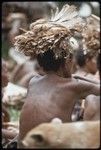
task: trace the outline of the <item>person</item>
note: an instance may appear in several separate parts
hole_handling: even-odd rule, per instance
[[[18,85],[22,86],[27,88],[28,86],[29,80],[33,77],[36,72],[34,68],[36,67],[34,67],[35,65],[35,61],[33,60],[26,60],[25,62],[21,64],[17,64],[13,71],[12,72],[10,77],[10,81],[17,84]],[[23,56],[22,57],[23,59]]]
[[[56,22],[54,17],[53,21],[48,22],[44,20],[39,20],[34,23],[30,25],[30,31],[27,32],[15,38],[15,46],[20,50],[26,55],[35,56],[40,66],[46,74],[42,76],[41,75],[37,75],[32,78],[29,83],[27,96],[21,112],[20,118],[20,122],[18,142],[18,147],[22,149],[23,146],[21,142],[29,130],[30,130],[34,127],[44,122],[49,122],[54,118],[58,118],[62,120],[64,122],[71,122],[71,116],[73,108],[77,100],[77,99],[81,99],[84,98],[90,94],[92,94],[99,95],[100,93],[99,89],[99,85],[95,85],[91,83],[89,83],[85,81],[79,81],[71,77],[71,71],[73,56],[73,48],[68,39],[70,40],[71,38],[70,34],[70,30],[65,27],[69,24],[64,25],[60,25]],[[76,11],[74,6],[65,5],[64,8],[67,13],[67,18],[64,19],[68,20],[69,13],[68,13],[71,9],[75,11]],[[79,22],[82,26],[82,20],[81,23],[78,17],[78,16],[77,12],[75,17],[76,19],[75,24]],[[58,20],[61,24],[61,17],[59,17]],[[71,20],[75,19],[73,16]],[[27,39],[27,43],[26,45],[26,41]],[[33,44],[33,46],[30,45]],[[64,12],[63,15],[64,17]]]
[[[92,82],[96,84],[98,84],[100,83],[98,70],[100,70],[97,67],[96,58],[100,49],[100,18],[92,14],[90,17],[86,18],[87,23],[86,28],[87,29],[84,29],[81,35],[82,35],[81,41],[82,45],[80,50],[76,52],[75,58],[78,68],[76,72],[72,75],[79,79],[88,80],[88,82]],[[93,96],[89,96],[86,98],[86,102],[85,100],[83,100],[84,104],[82,105],[84,105],[83,109],[81,109],[84,114],[84,117],[82,113],[82,117],[86,118],[87,116],[87,120],[88,120],[94,117],[96,120],[97,119],[99,118],[99,111],[100,113],[99,105],[100,103],[99,98],[95,97],[97,96],[91,95]],[[84,113],[84,107],[86,111]],[[97,102],[96,100],[97,98]],[[93,116],[97,116],[95,117]]]
[[[82,40],[81,41],[82,45],[81,49],[77,51],[75,56],[76,62],[78,66],[77,72],[74,73],[82,76],[82,75],[84,76],[92,79],[96,73],[97,71],[97,67],[96,60],[97,54],[100,49],[100,18],[92,14],[91,15],[91,16],[87,18],[86,19],[86,29],[85,27],[81,35],[82,36]]]
[[[4,59],[2,59],[2,81],[1,79],[2,83],[2,98],[4,94],[3,92],[4,86],[5,88],[8,84],[9,79],[8,78],[8,74],[6,73],[8,73],[6,64]],[[10,116],[8,110],[2,102],[2,125],[4,121],[5,122],[9,122],[10,120]],[[7,133],[7,130],[6,129],[2,129],[2,144],[3,144],[7,141],[6,137]],[[5,133],[5,137],[4,135]]]
[[[86,97],[85,106],[84,115],[83,119],[84,121],[89,120],[100,120],[100,97],[98,96],[92,95],[90,95]],[[100,81],[100,55],[101,57],[100,53],[98,53],[97,58],[97,66],[99,74],[98,73],[99,77],[99,83]]]
[[[9,81],[8,77],[8,73],[6,64],[4,59],[2,59],[2,98],[3,96],[3,88],[7,86],[8,84],[8,79]],[[2,119],[4,122],[8,122],[10,119],[9,113],[7,109],[3,103],[2,104]]]
[[[99,54],[93,54],[92,51],[88,53],[85,56],[83,50],[79,50],[76,55],[76,60],[77,64],[79,67],[77,71],[76,70],[75,75],[81,76],[82,77],[86,77],[86,78],[91,80],[92,78],[93,82],[97,83],[95,84],[100,83],[100,76],[98,79],[98,72],[101,72],[96,70],[99,70],[97,63],[99,60]],[[95,95],[91,95],[86,98],[84,107],[85,107],[84,109],[83,120],[96,120],[100,119],[100,102],[99,97],[93,96]],[[96,76],[97,74],[97,78]]]
[[[81,48],[81,50],[78,50],[75,56],[76,62],[76,63],[78,67],[77,72],[76,70],[75,75],[79,75],[87,77],[88,76],[92,77],[93,79],[93,75],[95,75],[97,71],[96,57],[95,52],[93,55],[92,51],[87,53],[88,54],[84,54],[84,52]]]
[[[3,89],[8,86],[9,80],[8,72],[7,67],[7,65],[4,59],[2,59],[2,81],[1,79],[2,83],[2,146],[5,147],[5,146],[9,141],[9,139],[13,139],[18,133],[18,131],[16,130],[13,129],[15,128],[8,129],[7,126],[3,125],[5,124],[9,122],[10,122],[10,115],[8,109],[3,101],[3,96],[4,98],[5,92],[4,93]]]
[[[97,66],[96,59],[97,55],[96,53],[92,53],[92,51],[90,51],[85,54],[84,50],[82,49],[81,49],[77,51],[75,55],[75,61],[76,63],[74,64],[77,64],[77,69],[73,75],[75,78],[76,76],[90,80],[92,80],[91,82],[99,83],[99,80],[98,79],[94,77],[97,71]],[[76,115],[77,116],[76,114],[78,114],[78,116],[76,120],[75,121],[82,119],[83,121],[84,113],[84,108],[81,107],[81,106],[84,101],[84,106],[85,108],[88,104],[87,103],[87,99],[86,101],[84,100],[81,101],[80,99],[79,106],[80,107],[82,108],[78,110],[80,111],[75,111],[75,107],[74,110],[75,114],[73,112],[74,116]],[[88,110],[89,112],[89,108],[91,109],[93,104],[92,103],[93,103],[91,99],[91,103],[90,101],[88,102],[92,104],[89,105]],[[92,114],[95,112],[93,111],[90,113]],[[98,102],[94,102],[94,106],[95,104],[96,103]]]

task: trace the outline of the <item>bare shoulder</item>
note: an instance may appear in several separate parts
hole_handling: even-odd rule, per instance
[[[83,86],[83,89],[88,87],[91,86],[89,87],[94,86],[94,83],[91,83],[87,81],[79,79],[72,78],[71,82],[72,80],[71,85],[72,88],[78,88],[76,87],[82,88]]]
[[[82,85],[83,83],[81,80],[77,79],[76,79],[72,77],[73,78],[69,79],[66,83],[66,86],[70,88],[73,88],[79,85]]]
[[[75,87],[79,84],[81,84],[83,83],[79,81],[79,80],[72,77],[73,78],[61,78],[63,79],[59,78],[61,79],[58,81],[59,88],[60,87],[70,90],[68,89],[71,89]]]
[[[78,94],[78,98],[84,98],[91,94],[93,94],[97,96],[99,96],[100,92],[100,85],[97,84],[96,86],[96,84],[81,80],[73,80],[71,85],[70,86],[72,90],[76,93],[77,96]]]
[[[31,86],[36,82],[40,80],[41,77],[42,79],[42,76],[38,74],[37,74],[33,76],[29,82],[29,86]]]

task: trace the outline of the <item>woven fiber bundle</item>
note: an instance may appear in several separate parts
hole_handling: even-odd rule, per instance
[[[79,46],[76,40],[76,39],[73,38],[73,31],[76,30],[81,31],[82,27],[83,29],[84,24],[83,20],[79,16],[75,6],[64,5],[61,11],[59,12],[57,7],[56,13],[52,15],[52,16],[50,20],[40,19],[30,25],[29,31],[24,31],[26,32],[21,35],[17,36],[15,39],[15,47],[20,51],[24,53],[25,55],[35,57],[39,54],[42,53],[42,54],[50,49],[51,50],[55,53],[55,57],[57,58],[62,56],[63,57],[68,57],[70,53],[73,53]]]
[[[99,51],[100,47],[100,19],[94,15],[91,16],[87,18],[87,23],[86,28],[83,32],[82,34],[83,36],[83,43],[85,51],[92,52],[93,53],[97,53]]]

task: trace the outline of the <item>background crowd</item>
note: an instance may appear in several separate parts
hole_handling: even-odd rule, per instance
[[[3,131],[2,144],[4,148],[11,140],[15,138],[19,131],[19,117],[22,107],[24,103],[24,99],[27,93],[28,85],[30,80],[37,72],[44,76],[44,72],[40,68],[40,67],[36,65],[36,61],[15,50],[14,43],[14,37],[22,33],[27,30],[28,30],[29,24],[41,18],[48,18],[51,13],[51,9],[55,10],[57,6],[60,8],[67,2],[4,2],[2,5],[2,50],[1,48],[2,54],[2,133]],[[75,76],[86,77],[84,78],[89,79],[96,83],[100,83],[99,70],[99,61],[98,54],[93,53],[93,51],[84,53],[80,48],[75,54],[73,66],[72,71],[72,75]],[[88,96],[86,101],[82,99],[82,103],[79,99],[74,108],[72,115],[72,121],[91,120],[96,120],[100,118],[100,101],[93,101],[90,99],[97,99],[94,96],[90,97]],[[91,14],[95,14],[98,18],[100,15],[100,6],[98,2],[68,2],[70,4],[75,4],[80,11],[81,15],[85,17]],[[95,22],[98,26],[98,31],[100,25],[99,21],[95,19]],[[78,35],[79,43],[81,39]],[[86,8],[86,13],[84,12]]]

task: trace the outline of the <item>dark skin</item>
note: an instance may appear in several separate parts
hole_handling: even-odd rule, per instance
[[[86,56],[85,56],[86,58],[84,66],[80,67],[78,62],[79,69],[78,67],[78,69],[73,76],[77,77],[76,76],[78,77],[76,78],[85,78],[85,80],[87,80],[93,83],[98,84],[100,83],[99,79],[94,77],[94,75],[97,71],[98,67],[97,69],[97,64],[96,59],[97,55],[95,53],[92,58],[90,58]],[[85,101],[85,105],[83,118],[84,122],[86,120],[98,120],[100,117],[100,110],[99,106],[100,102],[99,97],[93,96],[95,97],[91,96],[88,96]],[[89,57],[90,55],[88,54]]]
[[[46,73],[43,70],[38,64],[37,61],[35,62],[35,61],[33,61],[33,65],[35,65],[32,70],[30,69],[29,73],[27,73],[21,79],[18,83],[20,85],[25,87],[28,88],[29,81],[31,80],[32,77],[35,76],[38,73],[38,74],[43,75]],[[26,68],[23,69],[26,69],[28,71],[27,69],[28,69],[29,66],[30,66],[30,64],[29,65],[27,63],[25,63],[25,66]],[[26,66],[26,65],[28,65]],[[22,70],[22,71],[24,71]],[[35,63],[35,64],[34,63]]]
[[[84,115],[83,118],[84,121],[89,120],[89,121],[92,120],[99,120],[100,118],[100,97],[98,96],[91,95],[87,96],[87,97],[85,101]],[[87,80],[92,80],[93,83],[98,84],[100,83],[100,78],[98,73],[97,77],[93,75],[96,73],[96,72],[98,68],[97,67],[97,63],[95,57],[96,59],[96,54],[94,58],[93,56],[93,58],[89,60],[90,59],[87,59],[84,67],[78,69],[77,74],[73,75],[76,76],[78,76],[79,74],[80,78],[83,78],[81,77],[86,78],[84,77],[85,75]]]
[[[29,61],[25,61],[27,62],[21,65],[17,65],[15,69],[13,70],[11,78],[11,81],[15,83],[16,81],[20,83],[21,79],[25,78],[25,76],[34,72],[34,61],[33,61],[27,60]],[[29,77],[30,79],[30,74]],[[23,86],[23,85],[22,84],[22,86]]]
[[[100,120],[100,97],[98,96],[92,95],[90,95],[86,97],[85,105],[84,116],[84,121],[87,120]],[[100,77],[98,73],[99,84],[100,82]],[[93,78],[93,81],[97,79],[95,78],[97,77]]]
[[[100,97],[98,96],[90,95],[86,98],[85,105],[84,118],[83,116],[84,121],[91,120],[100,120]]]
[[[84,66],[81,67],[79,66],[78,70],[74,73],[79,74],[86,76],[88,73],[94,75],[97,71],[96,57],[96,55],[90,59],[86,58],[86,60]],[[77,63],[77,65],[78,65],[78,64]],[[92,66],[93,66],[93,67],[92,68]]]
[[[71,122],[71,116],[74,106],[78,99],[83,99],[90,94],[92,94],[99,95],[100,93],[99,86],[85,81],[79,81],[73,78],[71,78],[70,72],[68,69],[68,78],[64,78],[65,75],[66,76],[66,68],[67,64],[65,64],[64,68],[63,66],[59,68],[58,72],[46,72],[46,75],[42,76],[33,77],[29,83],[28,92],[26,99],[21,112],[20,121],[20,125],[19,146],[20,148],[23,147],[20,142],[25,137],[26,133],[34,127],[44,122],[49,122],[54,118],[59,118],[64,122]]]

